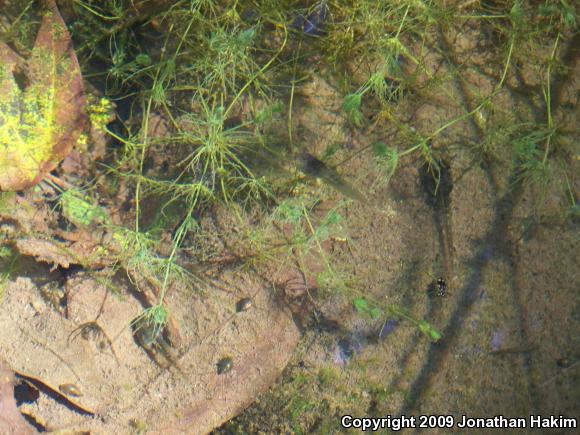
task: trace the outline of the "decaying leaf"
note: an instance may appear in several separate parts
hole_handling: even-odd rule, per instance
[[[66,269],[70,267],[71,264],[79,264],[79,261],[77,260],[61,246],[56,243],[49,240],[37,239],[38,238],[23,237],[25,238],[18,239],[15,244],[18,251],[23,255],[34,257],[37,261],[44,262],[53,265],[54,270],[58,266]]]
[[[39,433],[34,428],[27,423],[18,410],[14,396],[14,374],[0,359],[0,433],[5,434],[22,434],[22,435]]]
[[[28,83],[24,90],[20,88],[14,76],[19,57],[4,43],[0,42],[0,191],[20,190],[36,184],[68,154],[86,126],[85,103],[82,78],[78,61],[72,47],[70,36],[53,0],[46,0],[47,10],[43,18],[30,58],[26,61],[24,71]]]

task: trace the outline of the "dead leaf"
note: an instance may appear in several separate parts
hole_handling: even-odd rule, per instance
[[[33,257],[38,261],[47,263],[52,265],[52,269],[59,267],[66,269],[68,269],[71,264],[77,264],[79,263],[64,247],[50,241],[36,238],[26,237],[16,240],[15,245],[20,254]]]
[[[80,68],[70,40],[70,36],[53,0],[46,0],[47,9],[30,56],[25,65],[24,71],[28,84],[25,89],[21,89],[15,79],[14,74],[19,57],[5,44],[0,42],[0,191],[20,190],[37,184],[45,175],[56,167],[62,159],[66,157],[79,138],[87,123],[87,119],[84,110],[86,104]]]
[[[38,433],[34,428],[27,423],[18,410],[14,396],[14,373],[10,370],[0,361],[0,433],[5,434],[20,434],[25,435]]]
[[[89,268],[98,268],[112,265],[114,261],[107,250],[100,248],[98,239],[92,239],[90,233],[86,232],[65,233],[60,231],[55,235],[66,238],[62,236],[79,236],[79,240],[75,241],[66,240],[62,241],[51,240],[35,237],[23,237],[19,238],[14,241],[14,246],[21,255],[33,257],[36,261],[46,263],[51,265],[51,271],[59,267],[67,269],[72,265],[82,265]]]

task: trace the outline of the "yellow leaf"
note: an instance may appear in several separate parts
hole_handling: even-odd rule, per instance
[[[6,44],[0,42],[0,191],[9,191],[20,190],[36,184],[49,172],[54,169],[69,152],[86,126],[85,99],[80,68],[71,44],[70,36],[53,0],[49,0],[47,10],[44,16],[31,54],[25,65],[24,71],[28,85],[21,90],[13,75],[17,67],[18,57]]]

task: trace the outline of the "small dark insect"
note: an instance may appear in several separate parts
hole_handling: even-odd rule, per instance
[[[447,291],[447,287],[445,279],[441,278],[438,278],[437,281],[437,295],[441,297],[447,296],[446,295]]]
[[[230,371],[233,367],[233,362],[232,358],[228,357],[226,357],[217,362],[217,374],[219,375],[224,374]]]
[[[82,392],[80,390],[76,385],[72,384],[60,384],[58,388],[62,393],[72,397],[79,397],[83,396]]]
[[[429,297],[443,297],[447,296],[447,286],[446,282],[444,278],[438,278],[437,280],[430,283],[427,290],[427,293]]]
[[[236,312],[241,312],[249,310],[253,305],[253,302],[251,298],[247,297],[246,298],[240,299],[236,304]]]

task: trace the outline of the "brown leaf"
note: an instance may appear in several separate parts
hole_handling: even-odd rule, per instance
[[[16,241],[15,245],[20,254],[33,257],[38,261],[47,263],[52,265],[52,269],[59,267],[66,269],[72,264],[78,264],[74,257],[63,247],[49,240],[38,239],[38,238],[25,237],[17,240]]]
[[[38,433],[34,428],[27,423],[18,410],[14,396],[14,373],[5,366],[0,359],[0,433],[5,434],[20,434],[25,435]]]
[[[56,125],[60,128],[55,132],[57,137],[53,151],[57,160],[50,169],[45,169],[45,173],[51,170],[67,155],[86,125],[87,120],[84,110],[86,103],[81,71],[67,28],[59,13],[54,0],[47,1],[49,10],[45,16],[37,37],[29,65],[33,80],[37,80],[41,85],[56,91],[53,107]],[[52,70],[46,72],[42,57],[43,50],[49,51]],[[34,53],[37,48],[39,53]]]

